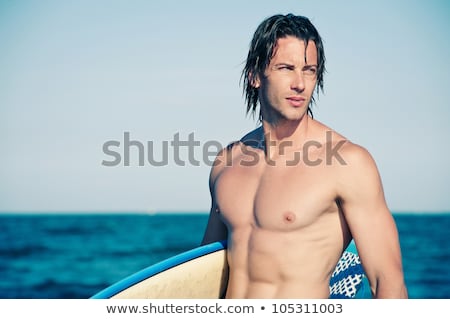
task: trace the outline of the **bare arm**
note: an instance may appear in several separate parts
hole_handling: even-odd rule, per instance
[[[222,221],[220,217],[220,212],[215,199],[214,190],[215,181],[225,166],[226,154],[227,150],[222,150],[218,155],[215,161],[211,170],[209,181],[209,186],[211,197],[211,208],[207,225],[201,244],[204,245],[210,243],[227,239],[227,230],[226,226]]]
[[[205,245],[217,241],[219,241],[227,239],[227,231],[226,227],[221,220],[218,212],[216,210],[215,205],[213,202],[211,209],[207,225],[201,245]]]
[[[362,264],[370,283],[373,296],[377,298],[407,298],[407,290],[405,286],[398,232],[393,218],[387,206],[385,199],[381,181],[375,162],[369,153],[365,149],[350,143],[344,149],[347,165],[341,165],[339,178],[338,193],[345,216],[358,249]]]

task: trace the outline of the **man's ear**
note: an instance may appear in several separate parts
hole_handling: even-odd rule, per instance
[[[250,79],[250,83],[252,87],[258,89],[260,87],[261,83],[259,74],[255,74],[251,73],[249,75]]]

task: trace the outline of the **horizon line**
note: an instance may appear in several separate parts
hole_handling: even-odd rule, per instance
[[[0,211],[0,215],[178,215],[182,214],[199,215],[208,215],[210,210],[190,210],[161,209],[159,210],[78,210],[50,210],[46,211],[38,210],[34,211],[26,210],[8,210]],[[421,211],[417,210],[413,211],[403,210],[393,210],[390,212],[394,215],[421,215],[425,214],[430,215],[450,214],[450,210],[437,210]]]

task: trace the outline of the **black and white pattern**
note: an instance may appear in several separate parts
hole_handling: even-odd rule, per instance
[[[355,298],[359,289],[363,286],[363,280],[365,276],[360,260],[358,255],[352,252],[345,251],[342,256],[337,265],[331,277],[330,282],[330,298]]]

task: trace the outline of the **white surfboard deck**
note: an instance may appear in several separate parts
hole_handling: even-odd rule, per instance
[[[228,275],[228,268],[226,258],[226,242],[217,242],[198,247],[167,259],[142,270],[110,286],[91,297],[93,299],[117,298],[122,299],[218,299],[224,297],[227,285]],[[370,288],[361,266],[354,243],[352,242],[344,253],[335,270],[330,281],[330,298],[370,298]]]

